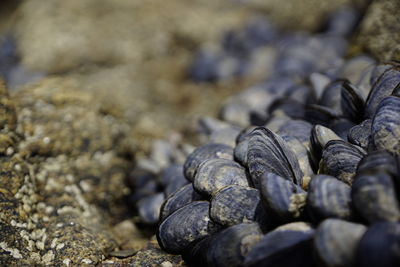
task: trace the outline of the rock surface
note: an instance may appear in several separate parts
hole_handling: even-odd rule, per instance
[[[0,218],[2,233],[0,240],[1,253],[0,262],[2,266],[21,265],[95,265],[104,260],[110,251],[123,246],[123,239],[112,233],[118,222],[131,215],[123,198],[130,192],[124,184],[126,174],[132,163],[133,149],[128,125],[117,115],[119,111],[106,108],[93,94],[79,90],[74,84],[58,78],[45,80],[10,97],[2,84],[1,86],[0,139],[1,166],[0,181],[0,203],[2,212]],[[147,241],[131,226],[130,231],[126,230],[124,238],[130,238],[137,242],[129,247],[139,249],[144,247]]]
[[[368,51],[374,56],[380,60],[400,60],[400,20],[399,15],[400,5],[400,1],[396,0],[382,0],[378,1],[374,1],[369,7],[361,25],[360,33],[357,39],[357,44]]]

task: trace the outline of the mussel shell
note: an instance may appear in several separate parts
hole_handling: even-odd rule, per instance
[[[322,104],[316,101],[321,99],[325,89],[332,83],[332,77],[328,76],[327,74],[323,74],[318,72],[315,72],[310,74],[309,79],[309,83],[311,84],[313,93],[309,103],[313,103],[317,102],[318,104]]]
[[[318,170],[319,166],[319,162],[322,156],[322,151],[325,146],[329,141],[334,140],[341,140],[341,138],[335,133],[330,129],[321,125],[314,125],[311,131],[310,142],[310,158],[311,164],[314,170]]]
[[[265,172],[272,172],[293,182],[298,185],[302,186],[302,179],[303,175],[299,166],[298,160],[292,151],[288,147],[282,138],[267,129],[262,127],[257,127],[250,135],[248,150],[248,168],[255,186],[258,187],[260,178]]]
[[[252,126],[251,127],[245,128],[237,137],[236,141],[236,145],[234,149],[234,157],[235,161],[239,162],[242,166],[247,166],[247,158],[248,142],[250,138],[250,133],[257,127]]]
[[[211,133],[209,137],[209,142],[214,143],[216,143],[225,144],[229,146],[234,147],[236,143],[236,139],[239,134],[241,130],[239,127],[232,127],[228,128],[217,130]]]
[[[244,262],[244,266],[248,267],[271,266],[291,267],[292,266],[309,267],[314,266],[314,263],[311,249],[314,230],[310,229],[290,230],[292,229],[279,229],[271,231],[262,238],[247,255]]]
[[[194,190],[192,184],[187,184],[169,196],[163,203],[160,209],[160,219],[163,220],[169,215],[180,208],[194,201],[201,200],[202,196],[196,192]]]
[[[318,101],[318,105],[324,106],[331,109],[335,111],[339,114],[341,114],[342,110],[341,109],[341,89],[343,85],[344,80],[335,80],[327,85],[324,89],[322,94],[319,100]]]
[[[341,114],[334,110],[330,108],[323,106],[315,104],[311,104],[306,107],[305,118],[306,120],[312,124],[319,124],[328,128],[332,121],[339,118]]]
[[[210,117],[203,117],[199,119],[198,123],[199,127],[199,131],[207,135],[211,135],[214,132],[228,128],[232,127],[232,125],[226,122]]]
[[[296,156],[298,160],[299,166],[303,174],[302,185],[303,188],[307,188],[312,175],[314,175],[314,172],[309,159],[309,148],[308,150],[309,145],[308,142],[303,142],[303,143],[293,136],[288,136],[284,134],[280,134],[280,135]]]
[[[383,73],[388,70],[394,67],[394,66],[395,65],[390,62],[385,62],[385,63],[377,65],[376,65],[372,71],[372,73],[370,79],[370,84],[373,85],[374,85]]]
[[[338,140],[328,141],[323,151],[322,156],[320,163],[319,173],[331,175],[348,184],[351,184],[354,176],[356,172],[357,166],[361,159],[366,153],[362,148],[352,145],[344,141]]]
[[[353,205],[358,212],[364,219],[370,223],[374,223],[384,221],[396,221],[400,220],[400,209],[394,186],[394,184],[392,176],[386,172],[381,171],[362,172],[355,177],[351,192]]]
[[[299,140],[302,144],[307,145],[308,145],[309,141],[310,141],[311,131],[313,127],[311,124],[305,121],[301,120],[289,120],[289,121],[281,126],[277,132],[278,135],[282,135],[289,136],[293,137]]]
[[[400,97],[400,84],[393,90],[392,95],[395,96]]]
[[[292,86],[286,96],[289,99],[293,99],[297,101],[299,103],[306,104],[310,103],[315,102],[315,96],[312,88],[309,86],[302,84],[297,84],[293,86]]]
[[[400,155],[400,97],[395,96],[391,96],[382,100],[377,109],[377,111],[373,119],[371,132],[372,146],[375,150],[385,149],[390,152],[395,154]]]
[[[190,243],[182,253],[182,257],[185,262],[188,266],[197,267],[202,267],[207,266],[207,254],[210,243],[213,238],[213,236],[209,235],[211,236],[206,236],[195,240]]]
[[[206,201],[195,201],[177,210],[163,220],[159,225],[157,235],[158,242],[162,249],[172,254],[180,254],[185,251],[186,247],[195,240],[209,235],[219,230],[220,226],[216,225],[209,217],[209,203]]]
[[[359,89],[354,86],[347,81],[345,81],[341,89],[341,109],[344,116],[348,119],[356,123],[361,122],[363,118],[364,110],[365,105],[363,96]]]
[[[304,118],[305,114],[305,105],[302,103],[294,99],[288,98],[284,98],[282,99],[278,99],[272,103],[270,107],[269,108],[268,113],[271,114],[279,115],[283,114],[294,119],[300,119]],[[265,120],[264,125],[266,122]]]
[[[355,145],[357,145],[365,149],[367,149],[369,144],[370,134],[371,136],[371,128],[372,122],[370,119],[366,119],[368,120],[365,120],[361,123],[353,127],[349,130],[347,138],[349,142]]]
[[[210,159],[201,163],[198,168],[193,184],[194,189],[198,192],[206,196],[211,196],[215,192],[224,187],[230,185],[234,185],[249,186],[248,178],[247,177],[245,168],[236,162],[231,160],[223,159]]]
[[[327,218],[334,217],[332,218],[350,219],[351,215],[351,187],[332,176],[324,175],[316,175],[311,180],[308,191],[306,208],[311,218],[317,222]]]
[[[291,181],[283,178],[273,173],[267,173],[262,174],[261,180],[260,191],[262,199],[267,209],[277,215],[279,219],[276,219],[280,222],[287,222],[292,221],[298,219],[302,216],[306,198],[307,194],[301,187],[295,184]]]
[[[318,258],[323,264],[323,266],[335,267],[344,266],[354,266],[355,260],[355,254],[357,247],[359,241],[367,229],[364,225],[352,223],[338,219],[326,219],[318,227],[315,233],[314,240],[314,249]]]
[[[345,118],[338,118],[340,119],[333,120],[329,126],[329,128],[337,134],[337,135],[342,138],[340,139],[347,140],[348,133],[351,128],[355,126],[355,123]]]
[[[395,157],[388,152],[384,150],[379,150],[381,151],[374,151],[370,152],[360,161],[358,166],[357,169],[357,173],[361,174],[362,173],[374,172],[379,171],[383,171],[388,173],[394,176],[396,175],[398,171],[396,167],[396,161]]]
[[[395,88],[400,85],[400,67],[393,66],[383,72],[373,85],[372,89],[366,101],[365,112],[365,118],[372,118],[381,102],[384,98],[391,95]]]
[[[180,188],[188,183],[188,181],[185,177],[183,173],[183,166],[179,164],[172,164],[165,168],[159,176],[159,182],[164,188],[164,192],[166,196],[170,195]]]
[[[373,69],[375,61],[373,58],[365,55],[359,55],[348,60],[343,64],[339,70],[338,75],[340,77],[346,78],[347,79],[353,84],[357,84],[362,78],[366,71],[367,70],[371,69],[370,72],[372,72],[371,66]],[[369,84],[369,79],[368,82]]]
[[[399,266],[400,260],[400,224],[393,222],[385,222],[383,223],[378,223],[370,226],[361,239],[356,252],[356,262],[357,266],[371,266],[390,267]]]
[[[248,253],[259,241],[262,237],[262,233],[258,225],[254,223],[244,223],[232,226],[216,234],[211,240],[207,253],[207,258],[208,266],[223,267],[228,267],[243,266],[243,261]]]
[[[199,165],[204,161],[208,159],[218,158],[233,159],[233,148],[224,144],[210,143],[197,148],[193,151],[187,158],[184,164],[184,175],[189,181],[193,182],[195,174]]]
[[[212,197],[210,205],[210,215],[211,219],[220,224],[226,226],[230,226],[242,223],[253,222],[258,222],[262,223],[266,221],[266,215],[263,209],[260,198],[259,191],[256,189],[240,186],[232,185],[221,189]]]
[[[275,77],[271,77],[268,81],[249,88],[229,99],[221,111],[221,116],[224,120],[240,126],[246,127],[250,125],[250,113],[257,111],[262,115],[266,116],[267,110],[270,104],[277,98],[283,96],[288,88],[293,85],[293,81],[286,76],[282,77],[277,76]]]
[[[147,224],[154,224],[158,222],[159,218],[160,210],[161,206],[164,201],[164,193],[160,192],[162,193],[159,193],[147,196],[139,200],[136,205],[141,221]]]

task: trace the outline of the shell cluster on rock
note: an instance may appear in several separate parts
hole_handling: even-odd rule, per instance
[[[140,189],[152,191],[144,198],[149,202],[138,206],[146,210],[153,209],[153,214],[157,215],[154,205],[160,208],[157,236],[160,246],[169,253],[182,255],[190,265],[205,266],[400,266],[400,62],[377,63],[370,57],[362,55],[345,60],[346,38],[354,26],[331,21],[325,31],[314,35],[302,33],[279,35],[275,29],[267,27],[260,29],[259,44],[243,33],[231,35],[224,45],[225,54],[234,53],[238,57],[265,44],[274,46],[277,53],[272,74],[268,79],[228,99],[221,112],[221,120],[206,118],[201,122],[209,137],[209,141],[192,151],[178,167],[167,162],[160,171],[163,182],[157,184],[157,179],[146,179]],[[192,65],[190,70],[195,80],[216,80],[218,76],[204,61],[205,66]],[[209,73],[199,75],[197,68],[206,68]],[[176,191],[168,190],[169,183],[176,183]],[[159,216],[153,216],[151,222],[156,223]],[[356,16],[351,11],[347,16]]]

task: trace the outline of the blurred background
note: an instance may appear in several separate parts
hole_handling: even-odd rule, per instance
[[[99,101],[106,100],[104,104],[111,107],[120,106],[126,120],[133,125],[133,133],[145,149],[153,138],[170,136],[177,130],[190,133],[190,127],[200,115],[215,115],[218,107],[228,96],[254,82],[268,77],[272,52],[265,49],[251,56],[260,59],[250,66],[245,75],[236,75],[233,80],[229,73],[211,83],[198,83],[199,79],[208,80],[204,73],[195,74],[193,79],[188,78],[188,69],[196,52],[203,48],[213,51],[229,31],[240,29],[250,22],[267,18],[282,31],[318,31],[323,29],[328,16],[343,6],[355,8],[361,17],[370,1],[362,0],[321,1],[317,0],[290,0],[283,3],[278,0],[242,0],[194,1],[172,0],[167,2],[160,0],[89,0],[49,1],[31,0],[7,1],[0,2],[1,11],[0,20],[0,74],[4,76],[9,88],[13,90],[24,87],[31,82],[38,82],[44,77],[59,77],[59,87],[66,83],[76,83],[80,90],[95,91]],[[225,62],[225,72],[229,71],[230,62]],[[255,31],[264,29],[255,22]],[[205,58],[202,64],[209,64]]]

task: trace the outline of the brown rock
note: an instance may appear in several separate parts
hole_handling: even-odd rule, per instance
[[[130,192],[124,184],[125,176],[132,163],[128,156],[133,154],[129,133],[131,128],[120,118],[111,114],[118,114],[118,111],[107,113],[93,93],[81,91],[66,79],[54,78],[45,80],[15,94],[10,99],[3,89],[0,99],[4,109],[2,116],[8,118],[9,110],[19,119],[3,119],[3,126],[0,130],[0,152],[4,154],[0,159],[0,229],[2,233],[0,237],[0,266],[40,265],[94,265],[100,263],[108,253],[119,246],[112,230],[114,225],[130,215],[123,199]],[[126,232],[126,238],[138,238],[133,232]],[[9,128],[10,123],[16,125]]]
[[[400,1],[396,0],[381,0],[379,1],[375,1],[370,5],[362,22],[356,43],[357,44],[370,53],[379,60],[383,61],[386,60],[400,60],[400,22],[399,17]]]

